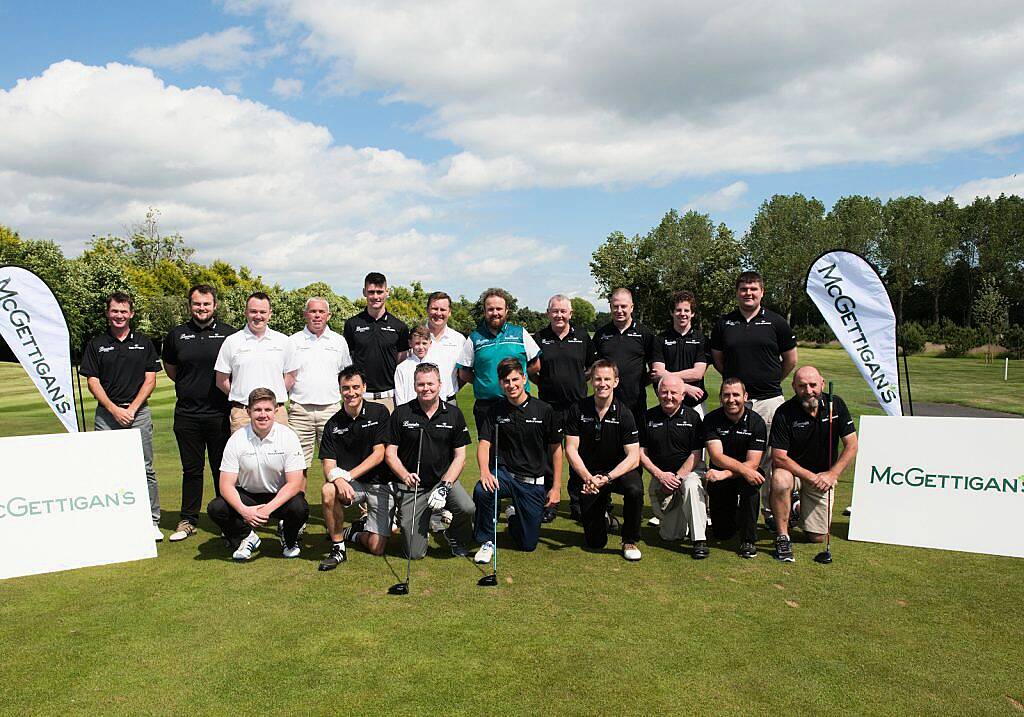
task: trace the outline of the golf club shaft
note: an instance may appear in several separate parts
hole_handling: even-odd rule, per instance
[[[416,529],[418,501],[418,492],[420,476],[423,435],[423,430],[422,426],[419,431],[419,435],[416,466],[416,482],[414,485],[414,500],[412,520],[412,530]],[[411,535],[406,541],[408,548],[407,553],[407,568],[406,583],[409,583],[411,572]]]
[[[833,465],[833,382],[829,380],[828,389],[828,421],[829,425],[828,436],[828,470],[831,470]],[[830,544],[831,522],[832,517],[831,500],[834,487],[831,487],[827,494],[827,521],[826,544],[826,551],[830,551]]]
[[[498,452],[500,425],[496,419],[495,423],[494,462],[494,470],[495,488],[493,518],[494,539],[493,543],[492,562],[492,571],[496,576],[497,570],[497,536],[498,508],[500,489],[498,482]]]

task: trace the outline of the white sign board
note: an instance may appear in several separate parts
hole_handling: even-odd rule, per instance
[[[135,429],[125,430],[0,438],[0,546],[0,579],[4,578],[156,557],[140,433]]]
[[[992,418],[958,418],[865,416],[861,418],[849,538],[858,540],[1018,557],[1024,557],[1024,532],[1020,527],[1024,509],[1024,420]]]

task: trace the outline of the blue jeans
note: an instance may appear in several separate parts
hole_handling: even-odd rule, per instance
[[[495,502],[497,498],[499,511],[501,498],[510,498],[517,513],[508,521],[508,531],[517,547],[524,551],[534,551],[538,542],[543,511],[547,498],[547,491],[542,481],[539,485],[529,484],[516,479],[505,467],[499,465],[497,475],[499,486],[497,494],[486,490],[481,482],[477,483],[474,489],[474,503],[476,507],[474,522],[474,537],[479,544],[495,540],[497,527],[495,520]]]

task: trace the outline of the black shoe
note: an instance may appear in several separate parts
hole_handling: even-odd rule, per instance
[[[340,564],[347,561],[347,552],[343,543],[333,543],[328,555],[319,563],[318,571],[329,571],[334,569]]]
[[[775,549],[773,557],[777,560],[783,562],[795,562],[795,558],[793,552],[791,542],[789,537],[784,535],[778,535],[775,540]]]
[[[354,535],[365,530],[366,520],[362,518],[358,519],[342,530],[342,542],[355,544],[351,537]]]
[[[582,518],[581,510],[578,504],[570,504],[570,517],[572,521],[580,522]]]
[[[454,557],[468,557],[468,552],[467,548],[445,530],[441,534],[447,542]]]
[[[542,518],[542,523],[550,523],[554,521],[556,517],[557,513],[555,507],[547,507],[543,509]]]
[[[767,530],[773,533],[777,533],[777,524],[774,515],[770,513],[765,513],[764,518],[765,526]]]
[[[695,560],[699,560],[707,558],[710,555],[707,541],[703,540],[693,541],[692,550],[692,558]]]
[[[756,557],[757,553],[757,548],[752,542],[742,542],[738,550],[738,555],[743,558],[750,559]]]

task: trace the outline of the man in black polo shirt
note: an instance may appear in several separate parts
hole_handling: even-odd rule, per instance
[[[116,430],[136,428],[140,430],[153,525],[153,538],[160,542],[164,537],[158,526],[160,515],[158,487],[153,461],[153,429],[152,416],[147,401],[155,386],[157,373],[161,370],[159,357],[151,340],[140,332],[132,330],[130,323],[134,315],[132,298],[122,292],[113,292],[106,300],[107,331],[92,338],[85,347],[79,373],[86,376],[88,388],[97,401],[93,430]]]
[[[497,376],[505,398],[489,407],[479,428],[477,458],[481,478],[474,489],[474,502],[476,506],[475,536],[481,547],[474,557],[475,562],[483,564],[490,562],[494,551],[496,502],[509,497],[515,510],[508,520],[508,532],[518,549],[529,552],[536,549],[544,507],[557,505],[561,493],[562,433],[555,411],[544,401],[531,397],[525,390],[526,381],[522,365],[518,358],[510,357],[500,361],[497,366]],[[545,470],[553,465],[553,483],[550,489],[545,488]]]
[[[386,277],[379,272],[370,272],[364,279],[363,295],[368,303],[363,311],[348,319],[344,324],[343,335],[349,346],[354,364],[364,372],[367,384],[366,399],[385,405],[390,411],[394,411],[394,375],[398,363],[404,359],[409,348],[409,329],[405,323],[387,311],[386,303],[389,292]]]
[[[703,423],[705,444],[708,452],[708,469],[705,475],[710,502],[712,532],[718,540],[730,540],[739,529],[740,537],[739,555],[744,558],[756,557],[756,527],[759,505],[759,489],[766,479],[760,468],[762,457],[767,448],[767,432],[763,418],[746,407],[748,395],[740,378],[732,377],[723,380],[720,392],[720,407],[707,415]]]
[[[794,559],[789,533],[790,494],[794,489],[800,492],[800,525],[810,542],[819,543],[825,540],[831,520],[831,493],[840,476],[857,455],[858,443],[853,420],[843,399],[823,393],[824,380],[816,367],[804,366],[795,373],[793,380],[795,396],[784,403],[776,413],[770,434],[769,444],[772,449],[772,501],[778,527],[775,549],[775,559],[791,563]],[[842,454],[836,455],[840,437],[843,444]]]
[[[226,396],[215,384],[214,366],[222,343],[226,337],[236,332],[235,328],[216,318],[217,303],[216,290],[210,285],[200,284],[190,288],[188,296],[191,318],[185,323],[172,329],[164,340],[162,357],[166,374],[175,384],[176,399],[173,427],[182,466],[182,494],[180,519],[175,532],[168,537],[171,542],[177,542],[195,534],[202,503],[204,478],[204,458],[208,455],[215,492],[219,497],[219,473],[224,447],[230,434],[229,423],[230,406]]]
[[[584,483],[581,504],[585,543],[588,548],[599,549],[607,545],[608,533],[607,507],[612,492],[623,495],[622,553],[624,558],[631,561],[640,560],[642,556],[638,546],[643,500],[643,484],[639,466],[640,454],[638,429],[633,414],[614,393],[619,382],[618,371],[614,363],[600,358],[591,367],[592,396],[581,400],[569,413],[564,429],[567,455],[570,465],[579,473]]]
[[[694,293],[684,290],[673,293],[672,299],[672,326],[657,337],[651,371],[652,380],[655,384],[666,376],[673,375],[682,380],[684,393],[683,404],[694,409],[700,416],[704,417],[704,402],[707,396],[704,384],[704,377],[708,366],[711,362],[710,350],[700,329],[692,326],[697,307]]]
[[[449,510],[453,517],[445,536],[454,555],[466,555],[466,547],[471,539],[474,503],[458,480],[466,459],[466,447],[471,440],[465,419],[457,404],[440,401],[441,381],[438,366],[422,361],[414,371],[414,386],[418,398],[396,408],[389,421],[384,438],[386,444],[385,459],[389,468],[401,482],[396,493],[403,542],[407,555],[418,560],[426,555],[430,517],[433,511]],[[418,496],[414,488],[418,483]],[[417,474],[418,455],[420,463]]]
[[[386,406],[364,400],[365,380],[360,369],[350,366],[342,370],[339,379],[342,408],[326,422],[319,452],[325,480],[322,490],[322,503],[325,523],[332,545],[330,552],[319,564],[319,571],[332,570],[347,559],[345,541],[360,545],[374,555],[383,555],[390,532],[395,510],[390,482],[393,476],[384,464],[385,449],[384,436],[390,416]],[[344,531],[344,506],[365,505],[367,509],[366,517],[354,523],[349,531]]]
[[[534,375],[539,391],[539,398],[549,404],[555,411],[561,425],[572,406],[587,395],[586,371],[597,358],[593,343],[585,330],[577,329],[571,324],[572,308],[570,299],[558,293],[549,300],[547,310],[550,325],[537,333],[536,339],[543,356],[538,372]],[[570,466],[568,484],[571,516],[575,521],[580,519],[580,499],[583,482]],[[543,522],[549,522],[555,518],[556,505],[544,509]],[[547,474],[548,480],[546,486],[550,490],[553,479],[553,471]]]
[[[652,476],[649,489],[653,511],[660,519],[659,534],[663,540],[674,541],[689,536],[692,544],[692,558],[705,559],[709,553],[706,538],[707,516],[707,498],[701,475],[696,469],[703,450],[701,418],[694,409],[683,404],[684,384],[682,379],[672,374],[663,377],[658,386],[659,404],[646,412],[641,433],[640,462]]]
[[[737,309],[719,319],[711,335],[710,343],[715,367],[724,378],[737,377],[743,381],[751,401],[752,409],[762,417],[770,434],[774,413],[784,401],[781,383],[795,367],[798,359],[795,335],[784,318],[776,313],[762,307],[764,284],[762,277],[756,271],[742,272],[736,280]],[[773,530],[775,520],[771,515],[769,504],[770,482],[766,481],[761,490],[761,494],[766,526]],[[770,451],[766,451],[762,459],[762,469],[768,473]]]
[[[609,303],[612,320],[596,332],[593,339],[597,357],[614,363],[618,367],[619,382],[614,395],[632,411],[635,420],[639,425],[646,410],[646,386],[649,382],[651,366],[655,357],[656,335],[648,328],[633,320],[633,295],[627,288],[617,288],[610,294]]]

